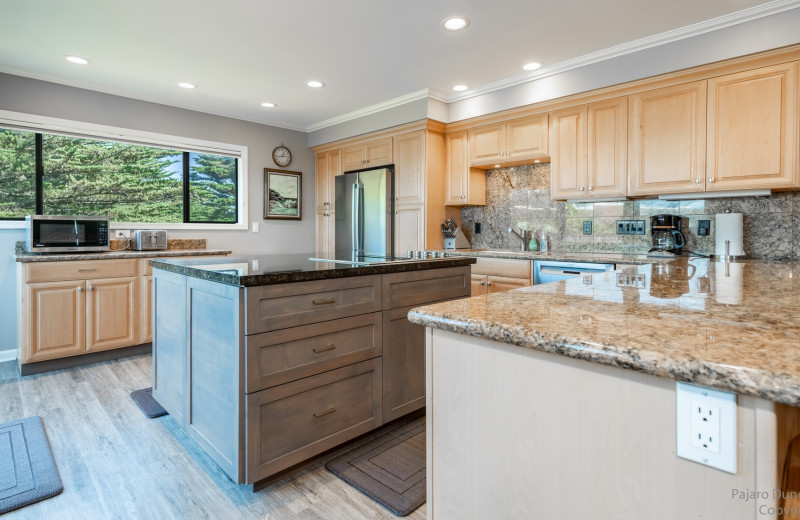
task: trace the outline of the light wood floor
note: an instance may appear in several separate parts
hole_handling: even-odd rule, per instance
[[[325,470],[323,461],[314,464],[286,479],[255,493],[245,486],[236,485],[189,439],[169,416],[147,419],[129,397],[131,391],[151,386],[151,357],[147,355],[25,377],[18,376],[15,362],[0,363],[0,423],[36,415],[42,418],[64,488],[61,495],[3,515],[3,520],[40,519],[222,519],[386,519],[398,517]],[[419,520],[427,517],[424,505],[406,518]]]

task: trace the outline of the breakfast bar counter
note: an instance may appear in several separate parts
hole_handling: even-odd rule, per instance
[[[653,519],[702,518],[749,519],[778,518],[787,506],[780,493],[793,491],[782,475],[791,441],[800,431],[800,263],[749,261],[731,263],[687,258],[415,308],[409,314],[409,321],[426,326],[428,490],[428,518],[644,518]],[[734,435],[720,435],[716,442],[735,457],[732,472],[677,456],[677,443],[692,441],[680,435],[679,420],[690,423],[692,406],[678,409],[676,381],[728,391],[735,402]]]

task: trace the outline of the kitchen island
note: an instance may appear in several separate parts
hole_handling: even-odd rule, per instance
[[[266,481],[323,452],[425,406],[424,327],[408,323],[406,315],[413,306],[468,296],[471,258],[423,259],[368,259],[362,262],[316,261],[308,254],[221,258],[214,260],[153,260],[154,279],[153,396],[233,481],[258,488]]]
[[[731,519],[776,518],[780,502],[775,498],[790,440],[800,431],[800,307],[799,264],[756,261],[729,263],[698,259],[678,259],[668,263],[651,265],[412,309],[409,321],[427,326],[428,510],[430,519],[469,518],[720,518]],[[676,456],[676,380],[733,392],[737,398],[736,471],[730,474]]]

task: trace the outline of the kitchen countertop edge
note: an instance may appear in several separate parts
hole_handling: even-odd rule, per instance
[[[227,255],[233,253],[229,250],[204,249],[202,250],[188,250],[171,249],[167,250],[147,251],[114,251],[91,253],[56,254],[38,253],[31,253],[15,254],[16,261],[22,263],[97,260],[133,258],[148,258],[173,257]]]

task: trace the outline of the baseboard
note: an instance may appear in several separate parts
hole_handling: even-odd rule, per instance
[[[16,361],[16,349],[11,349],[9,350],[0,350],[0,363],[8,361]]]

